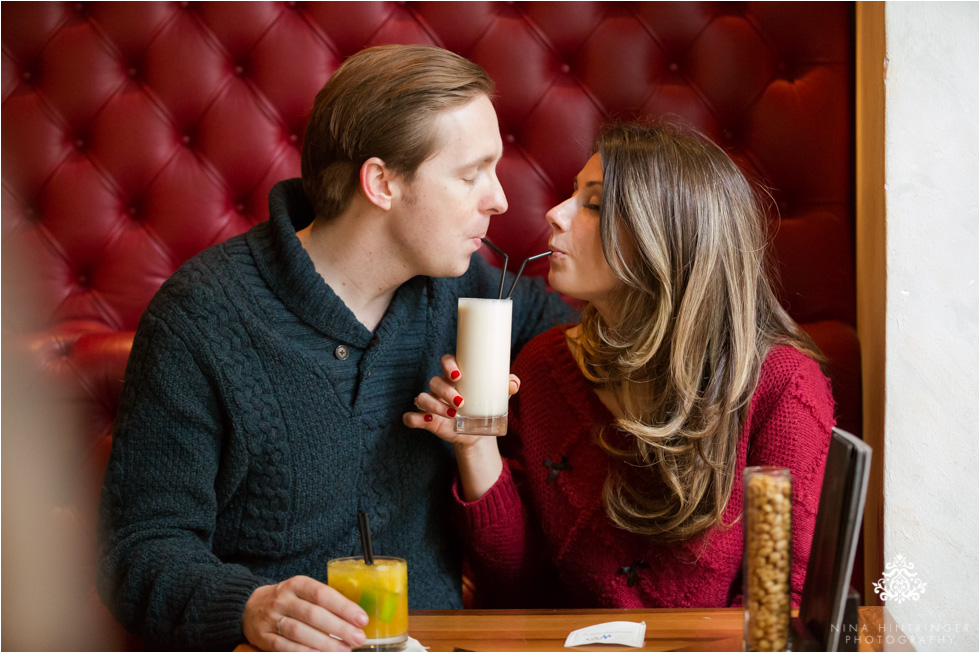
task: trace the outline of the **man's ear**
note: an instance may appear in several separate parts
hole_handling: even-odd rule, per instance
[[[371,157],[361,165],[359,178],[361,189],[368,201],[384,210],[390,210],[394,193],[393,184],[395,176],[381,158]]]

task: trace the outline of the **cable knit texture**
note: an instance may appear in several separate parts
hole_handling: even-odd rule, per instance
[[[615,527],[602,508],[601,493],[610,458],[594,443],[597,425],[613,428],[613,417],[583,377],[565,342],[566,326],[555,328],[533,340],[519,355],[513,369],[522,380],[521,392],[511,400],[510,433],[500,442],[508,463],[495,485],[477,502],[462,501],[458,483],[454,486],[455,516],[466,540],[482,607],[535,607],[592,608],[718,607],[741,605],[743,535],[741,525],[742,492],[741,469],[755,464],[790,467],[793,477],[792,601],[797,606],[802,592],[834,416],[834,405],[829,383],[816,362],[789,346],[775,347],[765,359],[737,452],[737,479],[724,515],[724,524],[691,541],[663,546]]]
[[[450,447],[438,439],[402,426],[401,416],[440,370],[440,356],[455,349],[457,299],[461,296],[490,297],[498,289],[500,272],[475,255],[465,276],[452,279],[413,278],[398,289],[375,333],[366,329],[320,277],[295,234],[314,216],[297,179],[278,184],[270,194],[270,220],[191,259],[166,282],[142,316],[129,362],[100,509],[100,595],[121,622],[153,648],[230,649],[242,640],[242,611],[254,588],[300,574],[325,581],[327,559],[359,553],[356,514],[360,508],[369,514],[376,552],[408,559],[411,608],[460,608],[460,547],[449,522],[451,503],[445,492],[455,468]],[[514,352],[539,332],[571,319],[574,312],[538,280],[522,280],[514,296]]]

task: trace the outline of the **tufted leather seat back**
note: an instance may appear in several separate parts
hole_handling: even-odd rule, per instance
[[[571,192],[571,179],[587,158],[595,130],[607,119],[680,115],[721,144],[772,196],[770,212],[782,300],[828,355],[843,428],[860,432],[860,376],[855,325],[853,170],[852,7],[836,2],[380,2],[4,3],[2,9],[3,296],[4,339],[16,339],[33,357],[42,374],[58,381],[61,399],[78,404],[84,416],[77,435],[98,478],[104,468],[124,366],[137,320],[159,285],[190,256],[267,218],[266,195],[276,180],[298,175],[304,125],[317,91],[346,57],[368,45],[396,42],[430,43],[452,49],[484,66],[498,84],[496,105],[506,150],[498,171],[511,208],[492,222],[489,236],[517,261],[546,249],[545,211]],[[543,261],[529,272],[541,275],[548,265]]]

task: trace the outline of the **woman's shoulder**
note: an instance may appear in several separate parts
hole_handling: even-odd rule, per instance
[[[790,345],[775,345],[770,350],[763,361],[760,372],[760,382],[764,379],[779,384],[780,382],[787,383],[796,378],[801,377],[826,379],[819,363],[807,354]]]
[[[568,323],[555,326],[531,339],[520,351],[515,360],[515,368],[532,366],[570,358],[565,334],[570,330],[578,327],[576,323]]]
[[[831,382],[824,373],[819,363],[807,354],[789,345],[776,345],[770,350],[761,366],[758,383],[752,402],[756,406],[775,403],[785,399],[791,399],[807,405],[819,412],[829,411],[833,413],[834,402],[831,389]]]

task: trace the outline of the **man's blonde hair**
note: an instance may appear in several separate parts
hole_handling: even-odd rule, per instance
[[[482,95],[493,98],[494,84],[482,67],[458,55],[437,47],[421,45],[385,45],[365,49],[351,56],[338,68],[317,95],[304,140],[301,162],[303,187],[319,218],[330,219],[346,210],[357,187],[360,168],[369,157],[380,157],[389,169],[411,181],[420,164],[434,154],[442,144],[434,120],[444,109],[462,106]]]

